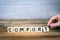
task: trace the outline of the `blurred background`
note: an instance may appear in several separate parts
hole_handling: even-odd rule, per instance
[[[60,0],[0,0],[0,18],[5,19],[27,19],[40,18],[50,18],[52,16],[60,13]]]

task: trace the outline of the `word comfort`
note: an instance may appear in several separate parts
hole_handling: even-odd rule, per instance
[[[46,26],[42,27],[8,27],[7,30],[9,32],[49,32],[49,28]]]

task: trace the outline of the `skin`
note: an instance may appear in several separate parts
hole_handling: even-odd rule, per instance
[[[50,18],[50,19],[47,25],[48,25],[52,28],[57,27],[55,26],[60,26],[60,14],[59,14],[57,15],[56,15]]]

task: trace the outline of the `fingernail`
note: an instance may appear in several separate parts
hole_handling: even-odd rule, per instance
[[[49,28],[52,28],[50,27],[52,26],[48,25]]]

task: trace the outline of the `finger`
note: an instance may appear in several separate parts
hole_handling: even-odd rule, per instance
[[[50,19],[48,23],[49,26],[52,22],[53,24],[53,21],[57,19],[57,16],[55,16],[51,18]]]
[[[60,22],[56,22],[58,23],[54,23],[50,24],[51,28],[53,28],[57,26],[60,26]]]

